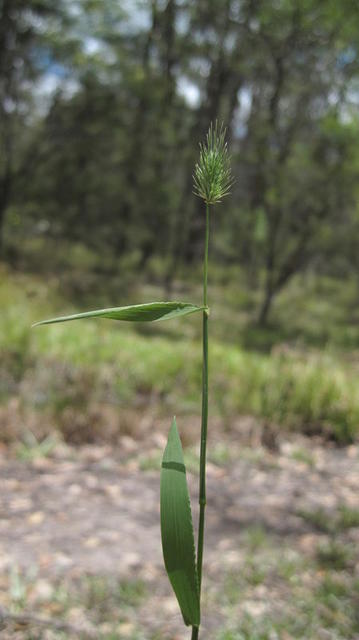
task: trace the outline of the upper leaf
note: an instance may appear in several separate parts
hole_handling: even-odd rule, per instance
[[[160,499],[161,509],[161,532],[163,553],[166,570],[175,593],[186,625],[200,626],[200,606],[195,554],[194,539],[191,510],[186,478],[186,474],[181,443],[178,432],[175,419],[174,418],[170,431],[167,444],[162,461]]]
[[[203,306],[200,307],[189,303],[172,302],[155,302],[114,308],[102,309],[49,319],[38,322],[33,325],[34,326],[64,322],[74,320],[90,318],[103,318],[126,321],[143,322],[160,321],[204,310]]]

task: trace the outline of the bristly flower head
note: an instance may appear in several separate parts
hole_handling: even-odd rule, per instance
[[[229,194],[233,181],[231,173],[230,161],[230,157],[225,139],[226,130],[221,123],[220,127],[216,121],[215,127],[211,124],[208,131],[205,144],[200,143],[200,155],[199,162],[196,164],[193,177],[194,181],[194,190],[195,194],[203,199],[208,204],[214,204],[220,202],[222,198]]]

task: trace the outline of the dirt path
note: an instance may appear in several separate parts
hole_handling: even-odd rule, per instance
[[[6,576],[17,566],[21,572],[36,567],[38,577],[50,581],[64,577],[75,580],[85,574],[115,574],[121,576],[135,575],[151,585],[151,596],[139,613],[142,624],[158,628],[164,633],[181,633],[182,625],[163,573],[159,525],[159,472],[141,472],[135,460],[125,461],[105,448],[89,447],[74,451],[67,450],[54,457],[27,462],[10,459],[4,454],[0,457],[0,555],[1,575]],[[234,567],[240,567],[248,548],[246,533],[256,528],[265,531],[278,546],[285,545],[304,554],[314,553],[316,541],[326,533],[324,525],[298,514],[324,511],[333,522],[338,508],[359,509],[359,449],[353,446],[345,449],[325,448],[308,442],[283,443],[280,452],[274,455],[262,450],[239,452],[237,460],[224,468],[210,463],[208,477],[208,500],[205,562],[209,577],[208,588],[211,593],[212,583]],[[208,606],[206,622],[208,629],[217,627],[221,622],[222,614]],[[193,503],[197,497],[197,478],[190,474],[189,480]],[[359,528],[351,528],[348,534],[353,543],[359,543]],[[160,612],[159,619],[153,619],[155,610]],[[4,593],[1,600],[7,604]]]

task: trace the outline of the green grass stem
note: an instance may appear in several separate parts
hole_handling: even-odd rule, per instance
[[[199,589],[199,597],[201,597],[201,590],[203,557],[204,533],[206,498],[206,460],[207,438],[208,416],[208,323],[209,315],[207,307],[208,256],[210,219],[209,216],[209,205],[206,203],[206,223],[203,278],[203,304],[206,308],[203,312],[203,356],[202,379],[202,406],[201,429],[200,460],[199,499],[199,522],[198,533],[197,556],[197,566]],[[192,627],[192,640],[196,640],[199,635],[199,627]]]

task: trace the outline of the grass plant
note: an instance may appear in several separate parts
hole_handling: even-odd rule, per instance
[[[131,322],[157,322],[200,312],[202,313],[202,400],[199,475],[199,516],[197,550],[197,557],[195,551],[191,509],[182,446],[174,417],[162,461],[161,480],[161,532],[164,561],[168,576],[178,601],[185,625],[192,627],[192,640],[198,640],[201,619],[200,610],[204,541],[206,494],[206,455],[207,443],[209,378],[208,369],[208,323],[209,319],[208,296],[208,263],[210,220],[210,208],[217,204],[229,193],[232,182],[229,157],[224,128],[217,124],[209,127],[205,143],[200,144],[200,156],[194,171],[194,191],[205,203],[205,229],[203,275],[203,298],[201,306],[181,301],[153,302],[122,307],[115,307],[57,317],[36,323],[36,325],[56,324],[76,320],[103,318]]]

